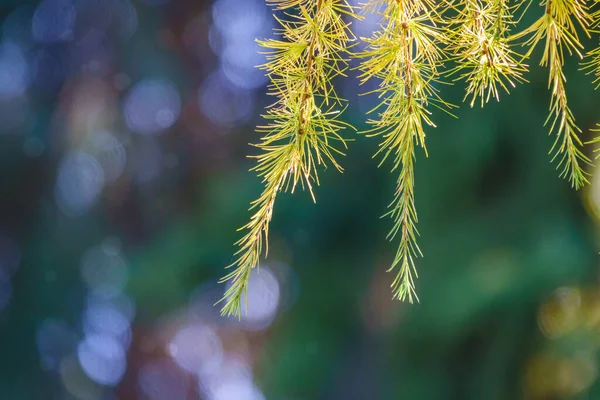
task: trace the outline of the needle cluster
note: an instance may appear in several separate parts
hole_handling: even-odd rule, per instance
[[[456,66],[449,71],[459,76],[454,80],[465,80],[467,84],[465,102],[469,96],[471,108],[479,98],[482,108],[492,97],[499,101],[499,87],[508,92],[510,87],[514,88],[516,83],[526,82],[523,76],[527,69],[520,55],[513,50],[510,41],[510,31],[514,28],[515,22],[514,16],[516,10],[523,4],[505,0],[466,0],[460,3],[460,7],[453,7],[456,15],[451,21],[451,29],[448,34],[449,38],[449,50],[453,56]]]

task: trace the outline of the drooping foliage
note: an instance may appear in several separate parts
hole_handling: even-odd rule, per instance
[[[379,86],[367,95],[377,96],[379,104],[365,117],[370,128],[362,133],[379,139],[380,166],[388,159],[396,179],[396,187],[387,215],[393,220],[388,239],[400,242],[389,270],[396,273],[392,283],[392,297],[402,300],[418,301],[415,285],[417,274],[414,260],[422,255],[417,242],[417,211],[415,207],[415,155],[419,146],[427,154],[425,137],[435,126],[432,114],[433,108],[450,113],[455,106],[443,100],[443,85],[465,83],[465,100],[472,108],[476,103],[482,107],[491,100],[500,101],[503,92],[509,93],[518,84],[526,83],[531,63],[548,69],[549,109],[546,125],[555,139],[549,153],[559,172],[577,190],[589,182],[586,167],[592,163],[582,148],[581,131],[567,100],[567,81],[563,67],[566,57],[575,56],[581,59],[581,69],[592,76],[594,84],[600,87],[600,46],[586,52],[580,38],[592,36],[600,24],[599,1],[571,0],[544,0],[540,3],[524,0],[373,0],[353,7],[345,0],[266,0],[276,13],[277,38],[258,42],[266,51],[267,63],[262,66],[271,82],[269,92],[275,99],[264,115],[266,124],[257,128],[264,135],[256,146],[260,151],[254,169],[263,180],[264,189],[260,197],[251,204],[252,216],[245,226],[231,270],[222,280],[228,284],[223,301],[222,314],[240,316],[251,270],[259,265],[260,258],[267,255],[269,225],[278,192],[288,190],[292,192],[299,186],[309,191],[314,201],[313,186],[319,183],[318,170],[328,165],[343,170],[337,159],[346,147],[348,125],[339,119],[346,104],[337,94],[331,80],[338,76],[347,77],[350,56],[359,59],[358,76],[361,84],[373,79]],[[355,39],[350,30],[352,23],[370,12],[381,20],[371,37]],[[538,13],[539,17],[529,26],[518,32],[517,24],[526,13]],[[539,61],[530,59],[539,52]]]

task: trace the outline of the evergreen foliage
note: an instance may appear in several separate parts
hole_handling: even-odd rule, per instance
[[[287,11],[293,8],[298,14],[285,13],[287,20],[278,19],[280,39],[259,41],[260,45],[267,50],[267,63],[262,67],[271,80],[270,93],[277,99],[268,109],[265,117],[267,125],[258,127],[258,131],[264,135],[256,146],[264,152],[257,157],[257,165],[254,169],[263,180],[265,187],[260,197],[252,203],[251,208],[254,212],[249,223],[242,228],[246,233],[237,243],[239,247],[234,263],[230,266],[233,270],[222,279],[230,283],[224,298],[223,314],[240,316],[242,297],[246,292],[251,269],[257,266],[261,255],[266,255],[268,250],[267,239],[269,226],[277,193],[282,190],[294,191],[298,184],[309,191],[315,200],[311,185],[319,183],[317,168],[331,163],[338,170],[343,170],[334,157],[343,153],[339,147],[346,148],[346,142],[339,132],[349,126],[338,119],[345,106],[330,82],[335,76],[343,75],[348,68],[347,56],[350,42],[352,38],[348,23],[342,19],[342,14],[355,18],[354,10],[343,0],[272,0],[272,4],[276,9]]]
[[[251,204],[252,216],[243,229],[246,234],[237,242],[238,250],[230,272],[221,281],[229,283],[223,301],[222,314],[240,316],[251,270],[258,266],[260,257],[267,255],[268,230],[277,193],[283,190],[294,191],[298,184],[310,192],[314,200],[313,185],[318,183],[318,167],[329,164],[342,171],[336,158],[347,145],[341,131],[351,127],[338,119],[345,107],[330,81],[337,76],[346,76],[349,56],[358,58],[361,84],[374,78],[380,85],[371,94],[378,96],[379,104],[369,114],[367,122],[372,127],[363,133],[380,139],[378,153],[382,163],[388,159],[392,162],[391,171],[397,174],[395,192],[387,213],[393,222],[388,240],[399,239],[399,245],[389,271],[397,270],[392,285],[393,298],[417,302],[415,258],[422,256],[417,241],[417,212],[415,206],[414,162],[417,146],[426,153],[425,134],[435,126],[430,113],[434,107],[448,113],[455,106],[443,100],[440,91],[445,84],[462,81],[466,84],[464,100],[472,107],[477,103],[482,107],[492,98],[499,102],[501,91],[508,92],[519,83],[527,83],[528,61],[539,44],[543,49],[538,65],[548,68],[549,112],[546,122],[555,139],[550,152],[561,177],[567,179],[576,190],[588,183],[588,173],[584,168],[592,162],[582,149],[581,130],[567,101],[566,77],[563,68],[565,57],[573,55],[582,59],[582,70],[594,77],[594,83],[600,87],[600,46],[585,53],[580,35],[590,37],[600,25],[600,10],[593,9],[600,2],[580,0],[543,0],[538,8],[526,0],[372,0],[355,8],[344,0],[266,0],[274,9],[282,12],[283,17],[277,17],[279,38],[258,42],[266,50],[267,63],[262,66],[271,82],[269,93],[276,98],[264,117],[268,124],[257,128],[264,135],[256,146],[262,151],[254,168],[262,179],[265,187],[260,197]],[[370,38],[359,38],[365,44],[363,50],[351,53],[355,39],[350,31],[351,22],[367,13],[376,13],[381,19],[379,27]],[[532,25],[515,33],[517,23],[525,13],[541,13]]]

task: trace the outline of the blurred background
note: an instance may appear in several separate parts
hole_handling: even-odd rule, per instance
[[[250,281],[249,312],[240,321],[221,318],[213,304],[224,292],[217,282],[232,259],[237,230],[249,218],[248,205],[261,191],[261,183],[248,169],[262,109],[268,102],[265,77],[255,66],[264,62],[253,39],[272,37],[273,17],[263,0],[3,0],[0,6],[0,400],[142,400],[475,399],[599,399],[600,291],[598,284],[598,224],[600,217],[600,168],[592,173],[590,186],[578,193],[558,177],[547,153],[553,141],[543,126],[549,102],[546,71],[534,65],[527,84],[482,109],[461,106],[457,119],[436,112],[437,129],[428,129],[429,158],[417,157],[416,195],[423,259],[418,260],[420,305],[390,301],[391,274],[385,274],[396,248],[385,240],[391,221],[380,218],[393,192],[395,177],[372,160],[378,141],[345,132],[355,138],[342,162],[346,172],[323,171],[315,205],[306,192],[279,197],[272,224],[269,257]],[[594,92],[590,77],[578,72],[576,59],[566,64],[571,105],[588,141],[589,131],[599,119],[600,94]],[[361,129],[376,98],[358,95],[373,87],[359,87],[354,73],[337,85],[341,94],[352,102],[346,120]],[[446,100],[459,104],[465,87],[461,83],[443,88]],[[376,17],[354,24],[355,33],[366,37],[377,25]],[[535,4],[524,24],[537,17]],[[585,43],[597,46],[597,37]]]

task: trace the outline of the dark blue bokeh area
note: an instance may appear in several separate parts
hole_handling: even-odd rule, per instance
[[[267,78],[255,67],[265,61],[254,39],[270,37],[276,21],[264,0],[45,0],[0,1],[0,400],[207,400],[536,399],[599,398],[600,292],[598,285],[598,221],[600,217],[600,174],[592,170],[591,185],[577,193],[558,177],[547,153],[553,141],[543,126],[549,101],[546,71],[536,65],[540,54],[534,53],[528,83],[481,109],[461,104],[465,86],[459,82],[441,88],[446,101],[461,105],[454,118],[439,112],[432,115],[438,127],[427,130],[429,157],[417,155],[416,192],[421,249],[426,257],[418,260],[420,305],[392,302],[389,287],[394,277],[386,272],[396,247],[384,240],[391,221],[380,219],[393,193],[395,178],[373,158],[378,140],[347,131],[342,134],[351,139],[341,175],[331,168],[322,172],[315,205],[306,191],[280,195],[270,230],[269,257],[251,279],[247,314],[240,321],[223,319],[214,305],[225,289],[218,281],[231,261],[238,228],[248,220],[248,205],[261,191],[261,181],[250,171],[259,116],[272,100],[266,96]],[[594,92],[590,77],[579,72],[576,58],[567,60],[569,100],[586,141],[593,137],[589,131],[600,119],[600,93]],[[361,130],[377,98],[360,95],[376,85],[360,87],[354,70],[336,82],[340,95],[350,100],[345,119]],[[377,25],[376,15],[352,25],[357,36],[368,36]],[[535,3],[522,24],[535,19]],[[584,41],[587,46],[597,45],[598,37]]]

